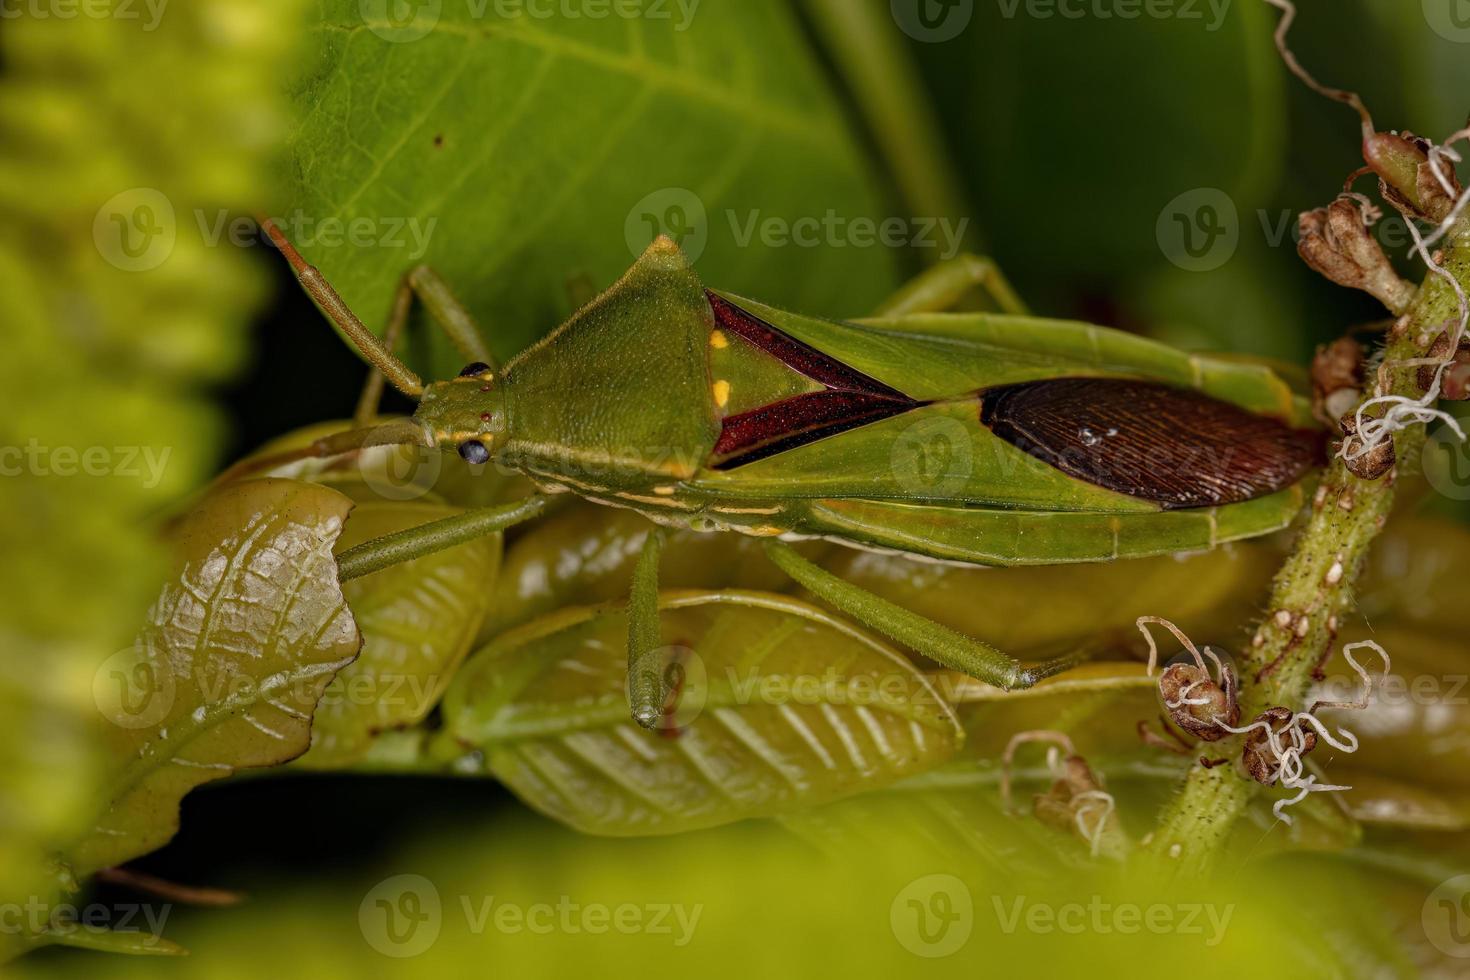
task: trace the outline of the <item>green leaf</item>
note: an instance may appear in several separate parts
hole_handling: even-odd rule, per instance
[[[364,641],[360,657],[333,677],[314,713],[310,750],[297,763],[306,768],[337,768],[355,763],[368,752],[379,733],[417,724],[432,710],[474,642],[488,606],[500,558],[500,539],[497,534],[348,582],[343,589]],[[371,539],[462,513],[460,509],[436,503],[371,501],[371,492],[359,487],[358,503],[337,546],[338,552]]]
[[[1365,10],[1368,29],[1391,44],[1388,61],[1393,69],[1383,86],[1363,87],[1369,106],[1379,118],[1387,111],[1378,92],[1388,87],[1387,97],[1398,97],[1388,106],[1406,113],[1401,123],[1378,119],[1381,129],[1405,128],[1440,141],[1464,125],[1466,114],[1463,95],[1470,80],[1470,64],[1465,57],[1464,45],[1470,42],[1470,29],[1465,24],[1459,2],[1427,2],[1417,5],[1400,3],[1393,0],[1357,0]],[[1356,67],[1363,59],[1345,56],[1346,64]]]
[[[1353,818],[1364,824],[1438,831],[1463,832],[1470,829],[1470,790],[1461,789],[1429,788],[1414,784],[1411,780],[1353,767],[1350,763],[1335,767],[1333,778],[1351,786],[1351,790],[1344,794],[1344,802]]]
[[[1385,647],[1392,661],[1392,674],[1384,679],[1382,662],[1370,650],[1356,650],[1355,657],[1377,682],[1373,701],[1366,710],[1324,709],[1319,714],[1332,730],[1346,729],[1359,737],[1359,749],[1353,754],[1336,753],[1328,760],[1319,748],[1328,781],[1353,787],[1343,797],[1356,817],[1370,823],[1452,829],[1470,827],[1470,758],[1463,747],[1470,742],[1470,713],[1465,710],[1470,663],[1460,631],[1444,633],[1386,619],[1375,623],[1371,632],[1361,628],[1346,632],[1343,644],[1370,638]],[[1339,656],[1329,666],[1327,679],[1316,686],[1310,700],[1352,701],[1359,696],[1363,683]]]
[[[269,11],[241,0],[203,0],[173,6],[153,23],[146,5],[132,3],[130,18],[116,0],[85,12],[32,5],[8,9],[0,45],[0,290],[5,297],[0,446],[37,452],[19,473],[0,478],[0,595],[0,903],[52,896],[62,887],[46,856],[87,829],[106,758],[86,723],[95,714],[90,683],[95,667],[129,639],[168,568],[157,536],[157,516],[210,470],[221,425],[206,403],[205,384],[230,377],[243,360],[245,328],[264,292],[247,252],[201,239],[195,223],[268,199],[267,161],[284,113],[279,82],[300,0],[273,4]],[[0,961],[25,937],[0,934]],[[131,262],[120,235],[142,249]]]
[[[633,565],[654,525],[638,513],[567,499],[554,513],[526,528],[508,549],[503,575],[496,581],[494,613],[487,623],[487,642],[495,634],[561,608],[625,599],[630,592]],[[775,591],[792,588],[792,582],[771,563],[756,539],[734,533],[700,533],[682,529],[668,529],[660,565],[660,580],[669,586],[684,589],[742,588]]]
[[[228,485],[216,491],[181,521],[176,534],[179,552],[176,578],[165,586],[134,646],[110,658],[96,677],[94,690],[107,724],[106,737],[115,762],[105,811],[87,836],[67,853],[79,875],[122,863],[167,842],[177,830],[179,800],[194,787],[242,769],[277,765],[300,755],[308,747],[312,712],[332,676],[355,658],[362,641],[338,583],[333,550],[353,503],[341,493],[312,484],[278,480],[254,480]]]
[[[646,4],[674,14],[612,20],[504,15],[503,5],[451,2],[424,8],[413,30],[395,31],[383,20],[365,20],[359,0],[328,0],[319,5],[313,67],[296,86],[300,120],[293,144],[296,186],[285,207],[285,228],[370,327],[384,323],[397,280],[417,262],[432,264],[478,318],[496,354],[509,358],[572,311],[567,283],[612,284],[652,239],[653,221],[683,238],[705,281],[813,311],[854,315],[872,307],[896,282],[894,250],[884,247],[830,247],[822,230],[820,247],[773,244],[751,221],[885,217],[873,176],[787,5],[773,0],[699,5],[686,25],[674,4]],[[435,331],[433,364],[414,350],[409,357],[450,377],[463,363]],[[376,230],[351,247],[324,234],[327,222],[358,220]]]
[[[952,710],[910,662],[881,643],[812,607],[783,596],[730,592],[664,594],[661,629],[674,665],[666,682],[679,692],[661,732],[645,732],[631,721],[626,690],[626,616],[620,607],[565,610],[505,635],[469,661],[444,699],[447,734],[533,807],[584,832],[613,835],[667,834],[783,812],[883,786],[942,762],[959,748],[962,736]]]
[[[1370,553],[1359,589],[1359,602],[1364,616],[1372,623],[1389,616],[1405,624],[1415,624],[1426,632],[1458,637],[1463,629],[1463,591],[1460,586],[1470,575],[1470,529],[1457,520],[1396,514]]]
[[[53,945],[119,955],[151,957],[163,956],[168,957],[186,956],[189,952],[180,945],[149,932],[120,930],[60,929],[53,927],[41,935],[37,945]]]
[[[1048,16],[1030,16],[1024,3],[976,4],[963,33],[949,43],[913,45],[937,99],[948,99],[950,126],[974,198],[1008,275],[1044,310],[1068,299],[1055,294],[1058,284],[1125,274],[1166,261],[1155,231],[1160,212],[1173,197],[1196,188],[1213,187],[1250,202],[1276,175],[1284,133],[1282,73],[1271,40],[1271,11],[1262,3],[1230,4],[1219,10],[1206,3],[1193,4],[1190,16],[1158,17],[1135,11],[1136,16],[1064,16],[1059,6]]]

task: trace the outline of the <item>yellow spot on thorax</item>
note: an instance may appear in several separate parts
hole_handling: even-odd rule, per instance
[[[722,330],[715,329],[711,334],[710,339],[710,346],[715,349],[725,349],[728,345],[728,340]]]
[[[726,380],[717,380],[712,386],[712,393],[717,406],[723,409],[729,403],[731,388],[730,383]]]

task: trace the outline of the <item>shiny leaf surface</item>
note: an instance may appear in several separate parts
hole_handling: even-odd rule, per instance
[[[311,749],[297,764],[310,768],[334,768],[351,764],[366,754],[378,733],[419,723],[433,709],[474,641],[489,602],[488,584],[494,580],[500,554],[499,536],[482,539],[357,579],[344,585],[344,593],[364,640],[359,658],[337,674],[325,690],[312,722]],[[339,553],[364,541],[461,513],[459,509],[432,503],[369,501],[358,503],[336,548]]]
[[[165,586],[134,646],[113,656],[97,675],[94,688],[114,763],[106,809],[88,835],[67,854],[79,874],[116,865],[165,843],[177,829],[179,800],[195,786],[249,768],[277,765],[301,754],[308,746],[312,710],[335,673],[354,659],[362,642],[337,580],[333,549],[352,505],[342,494],[313,484],[258,479],[222,487],[182,520],[176,531],[177,576]]]
[[[605,607],[565,610],[509,633],[473,657],[446,696],[444,714],[449,735],[530,805],[583,831],[613,835],[674,833],[793,809],[882,786],[936,764],[956,752],[962,736],[952,711],[907,659],[842,622],[793,599],[752,593],[665,593],[662,604],[662,630],[672,664],[670,680],[677,693],[660,732],[644,732],[631,722],[625,689],[627,621],[621,609]]]

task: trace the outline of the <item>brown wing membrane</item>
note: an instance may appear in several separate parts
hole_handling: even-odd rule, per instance
[[[1060,378],[993,388],[981,394],[981,421],[999,437],[1077,479],[1174,509],[1214,506],[1241,502],[1287,488],[1320,462],[1325,444],[1322,433],[1292,428],[1280,421],[1191,390],[1141,380],[1102,378]]]

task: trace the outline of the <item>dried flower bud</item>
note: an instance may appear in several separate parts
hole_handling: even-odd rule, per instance
[[[1053,784],[1047,793],[1038,795],[1034,799],[1034,807],[1036,814],[1043,822],[1066,829],[1070,827],[1073,819],[1072,801],[1080,793],[1101,791],[1102,787],[1091,769],[1082,757],[1073,755],[1062,759],[1060,766],[1060,777]]]
[[[1033,813],[1039,821],[1055,829],[1080,836],[1093,847],[1094,852],[1121,858],[1127,851],[1127,841],[1111,801],[1101,782],[1082,757],[1073,755],[1061,761],[1060,776],[1046,794],[1038,794],[1033,800]]]
[[[1229,734],[1221,725],[1235,726],[1240,718],[1235,671],[1228,663],[1222,667],[1223,688],[1213,680],[1207,671],[1193,664],[1175,663],[1164,669],[1159,680],[1160,692],[1172,722],[1182,730],[1204,741],[1216,741]]]
[[[1351,338],[1345,337],[1318,348],[1313,360],[1311,373],[1314,393],[1313,411],[1318,420],[1328,425],[1335,424],[1360,401],[1365,375],[1365,351],[1362,345]]]
[[[1376,480],[1384,476],[1395,465],[1396,455],[1392,438],[1386,437],[1370,450],[1364,453],[1364,442],[1359,435],[1356,416],[1350,414],[1342,417],[1339,424],[1344,434],[1343,457],[1346,468],[1354,475],[1365,480]]]
[[[1242,756],[1242,763],[1250,777],[1265,785],[1271,785],[1276,781],[1281,765],[1281,758],[1271,747],[1271,741],[1266,732],[1256,729],[1247,737]],[[1288,726],[1294,714],[1286,707],[1277,706],[1269,708],[1256,718],[1253,724],[1266,723],[1274,733],[1277,743],[1287,749],[1296,743]],[[1305,755],[1315,748],[1318,738],[1307,723],[1298,721],[1303,740],[1300,755]]]
[[[1462,190],[1450,163],[1441,160],[1440,173],[1449,183],[1451,190],[1447,193],[1429,162],[1430,142],[1406,132],[1402,134],[1378,133],[1364,141],[1363,151],[1366,162],[1379,177],[1382,196],[1406,216],[1439,223],[1447,217]]]
[[[1382,247],[1374,237],[1364,218],[1361,204],[1355,198],[1340,197],[1327,207],[1301,213],[1299,220],[1298,252],[1308,265],[1337,284],[1367,291],[1395,313],[1405,311],[1413,298],[1416,287],[1398,276]]]
[[[1461,339],[1454,356],[1454,362],[1444,370],[1440,394],[1443,399],[1453,401],[1470,401],[1470,336]],[[1448,330],[1440,333],[1425,356],[1438,361],[1449,359],[1451,342]],[[1427,392],[1432,386],[1438,368],[1432,365],[1421,366],[1418,372],[1418,384]]]

